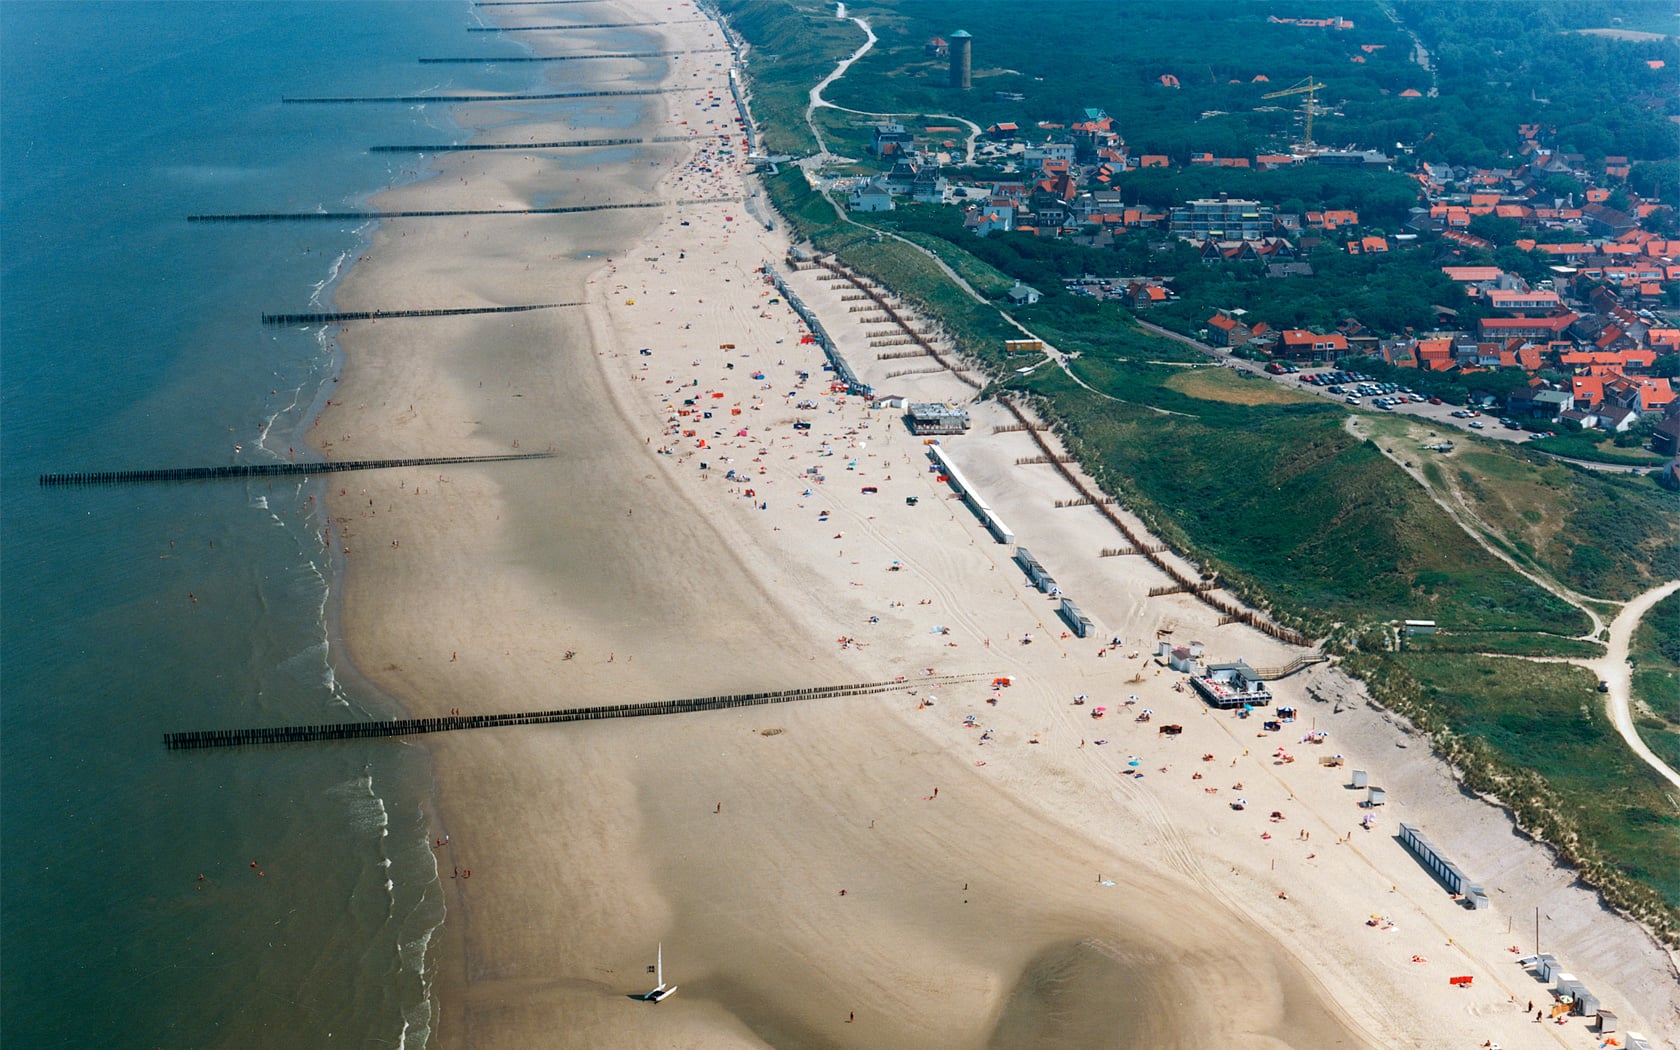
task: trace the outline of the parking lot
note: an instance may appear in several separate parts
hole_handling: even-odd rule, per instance
[[[1454,406],[1395,383],[1379,382],[1372,376],[1328,366],[1301,367],[1277,361],[1262,368],[1254,363],[1232,360],[1237,367],[1353,407],[1411,415],[1443,427],[1452,427],[1478,433],[1482,436],[1515,442],[1531,439],[1532,435],[1522,430],[1519,424],[1504,419],[1491,417],[1479,410]]]

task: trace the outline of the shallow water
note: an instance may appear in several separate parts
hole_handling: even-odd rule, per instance
[[[361,249],[367,224],[196,225],[183,221],[190,212],[343,210],[423,171],[415,156],[366,153],[368,144],[464,138],[444,106],[285,107],[283,94],[411,91],[457,84],[512,91],[543,77],[536,67],[420,67],[420,53],[515,53],[517,46],[464,33],[473,11],[463,2],[143,3],[8,3],[0,7],[0,85],[5,92],[0,333],[3,350],[3,718],[3,1007],[7,1045],[424,1046],[433,1019],[422,960],[443,913],[426,812],[431,775],[424,753],[400,742],[170,754],[160,746],[164,731],[386,717],[391,705],[355,681],[330,633],[335,569],[321,538],[318,482],[283,481],[43,490],[34,485],[39,472],[261,462],[308,456],[302,434],[339,364],[330,332],[261,327],[258,315],[330,305],[333,283]]]

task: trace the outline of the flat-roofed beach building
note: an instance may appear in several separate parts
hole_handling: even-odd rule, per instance
[[[1272,695],[1257,671],[1242,661],[1232,663],[1209,664],[1202,675],[1192,677],[1191,682],[1196,691],[1212,706],[1222,709],[1231,709],[1246,706],[1265,706],[1271,703]]]
[[[964,409],[951,406],[945,403],[923,403],[911,403],[907,406],[906,419],[912,432],[918,435],[948,435],[965,433],[969,426],[969,413]]]

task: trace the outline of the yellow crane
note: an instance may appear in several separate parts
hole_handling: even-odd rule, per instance
[[[1315,108],[1316,91],[1326,87],[1309,76],[1291,87],[1262,95],[1263,99],[1272,99],[1304,93],[1307,97],[1303,106],[1304,120],[1304,144],[1309,150],[1314,146],[1312,131]]]

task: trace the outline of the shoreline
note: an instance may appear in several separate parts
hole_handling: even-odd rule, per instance
[[[548,732],[508,730],[429,742],[439,831],[453,838],[439,865],[477,870],[472,883],[450,881],[433,994],[440,1045],[526,1045],[533,1034],[593,1046],[609,1031],[704,1045],[979,1045],[1034,1012],[1032,987],[1056,973],[1083,974],[1081,1007],[1113,986],[1112,955],[1172,976],[1180,1015],[1151,1013],[1152,1046],[1192,1045],[1210,1030],[1239,1045],[1411,1045],[1439,1028],[1383,1017],[1377,990],[1439,995],[1416,965],[1361,960],[1368,937],[1267,914],[1261,851],[1219,809],[1183,820],[1200,789],[1119,775],[1126,748],[1166,754],[1143,729],[1109,721],[1110,750],[1082,746],[1096,724],[1067,705],[1074,690],[1119,695],[1148,664],[1095,659],[1091,645],[1059,645],[1052,617],[962,508],[939,520],[940,495],[896,419],[795,386],[824,408],[792,411],[782,395],[812,358],[752,271],[779,242],[723,205],[663,209],[552,245],[537,229],[495,229],[496,220],[375,231],[377,266],[354,268],[355,295],[421,282],[492,301],[529,280],[577,281],[592,305],[542,318],[437,321],[393,338],[394,323],[355,325],[342,374],[348,402],[316,424],[358,449],[430,439],[459,451],[506,451],[510,441],[555,443],[561,463],[356,479],[329,512],[353,520],[341,599],[351,662],[417,716],[472,704],[499,711],[538,695],[577,704],[816,683],[914,671],[933,662],[1018,673],[1022,685],[992,707],[983,688],[949,691],[935,707],[843,700],[699,717],[666,726],[593,725]],[[1054,478],[1025,476],[982,405],[972,435],[949,442],[960,463],[1083,605],[1134,640],[1164,622],[1214,638],[1221,653],[1265,651],[1266,642],[1212,627],[1192,601],[1132,602],[1151,580],[1094,559],[1105,533],[1080,511],[1048,511]],[[665,424],[662,375],[689,377],[751,421],[746,442],[724,435],[709,456],[736,455],[767,507],[757,510],[717,472],[698,473],[692,438],[672,457],[648,453]],[[435,179],[385,196],[443,198],[469,176],[500,202],[551,190],[541,160],[450,154]],[[1241,759],[1237,734],[1148,678],[1139,691],[1190,724],[1169,767],[1192,766],[1198,747]],[[1296,886],[1327,880],[1324,911],[1359,915],[1369,893],[1349,862],[1327,872],[1301,849],[1282,858]],[[684,994],[656,1012],[623,996],[640,988],[647,947],[664,940]],[[843,305],[808,279],[798,289],[833,325],[860,371],[879,373]],[[1402,867],[1414,928],[1458,918]],[[1177,909],[1194,900],[1231,915],[1229,930],[1184,930]],[[810,414],[837,452],[822,459],[784,424]],[[834,479],[801,505],[788,455]],[[1131,922],[1171,948],[1104,950]],[[1331,813],[1332,785],[1277,781],[1276,799],[1299,790]],[[719,181],[719,158],[683,170],[684,191]],[[949,398],[948,377],[911,375],[893,385]],[[996,726],[995,742],[979,752],[965,712]],[[595,178],[608,193],[651,174],[638,168]],[[1236,1019],[1201,1014],[1196,995],[1245,1011]],[[827,648],[835,629],[869,636],[868,647]],[[1506,1046],[1539,1045],[1520,1028],[1491,1029]],[[1482,1031],[1479,1013],[1445,1023],[1457,1036]],[[665,26],[662,37],[701,38],[716,28]],[[860,1026],[841,1018],[844,1001],[871,1005]],[[1038,642],[1011,647],[1024,611]],[[875,500],[856,491],[853,475],[880,478]],[[1221,979],[1232,952],[1254,970]],[[674,191],[675,163],[647,194]],[[553,279],[521,276],[545,257]],[[837,520],[812,531],[818,504]],[[1235,880],[1211,877],[1229,859]]]

